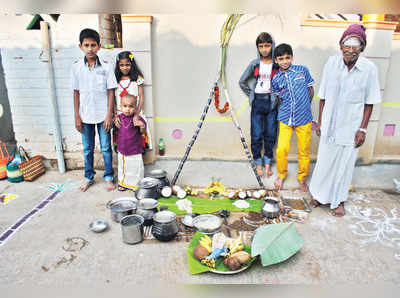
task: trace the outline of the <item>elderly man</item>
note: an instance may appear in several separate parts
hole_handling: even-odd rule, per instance
[[[333,216],[341,216],[345,215],[344,203],[347,199],[359,148],[365,140],[369,119],[373,109],[373,105],[381,101],[379,84],[376,66],[369,60],[358,55],[365,49],[366,42],[365,26],[353,24],[349,26],[342,36],[339,43],[342,55],[330,57],[324,68],[318,95],[320,99],[319,118],[317,126],[317,134],[320,138],[317,160],[310,184],[310,191],[313,197],[311,203],[315,208],[322,204],[330,204]]]

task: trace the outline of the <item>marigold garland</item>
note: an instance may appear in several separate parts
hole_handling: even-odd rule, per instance
[[[214,89],[214,100],[215,106],[218,112],[221,114],[225,113],[229,108],[229,102],[227,101],[222,109],[220,108],[219,107],[219,88],[217,85]]]

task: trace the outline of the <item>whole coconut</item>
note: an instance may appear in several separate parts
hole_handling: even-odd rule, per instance
[[[226,266],[232,271],[239,269],[241,266],[241,264],[239,260],[235,257],[229,257],[224,260],[225,267]]]
[[[208,250],[204,247],[200,245],[198,245],[194,248],[193,253],[194,257],[198,260],[200,261],[209,255],[209,254]]]

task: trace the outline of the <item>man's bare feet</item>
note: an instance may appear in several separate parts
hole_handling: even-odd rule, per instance
[[[309,192],[309,190],[308,186],[305,181],[306,180],[298,180],[298,182],[300,186],[300,190],[304,192]]]
[[[113,181],[106,181],[106,189],[108,192],[114,190],[116,188]]]
[[[274,185],[275,189],[281,190],[280,189],[282,188],[284,179],[278,176],[278,178],[274,181]]]
[[[315,208],[316,208],[320,206],[322,204],[320,202],[314,199],[312,199],[310,203],[314,209]]]
[[[258,175],[262,178],[264,177],[264,172],[262,166],[256,166],[256,170]]]
[[[345,215],[344,202],[341,202],[337,208],[333,210],[332,211],[332,215],[338,217],[343,217]]]
[[[268,178],[269,177],[273,175],[273,173],[271,169],[271,165],[269,164],[265,164],[265,172]]]
[[[80,190],[83,192],[85,192],[90,186],[94,184],[94,182],[92,181],[86,181],[80,186]]]

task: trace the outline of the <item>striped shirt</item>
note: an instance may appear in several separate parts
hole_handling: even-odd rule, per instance
[[[297,126],[304,125],[312,121],[313,119],[310,100],[310,94],[308,88],[314,84],[314,81],[306,67],[301,65],[292,65],[285,71],[280,71],[272,78],[272,91],[281,98],[282,101],[279,107],[278,116],[278,120],[290,126]]]

